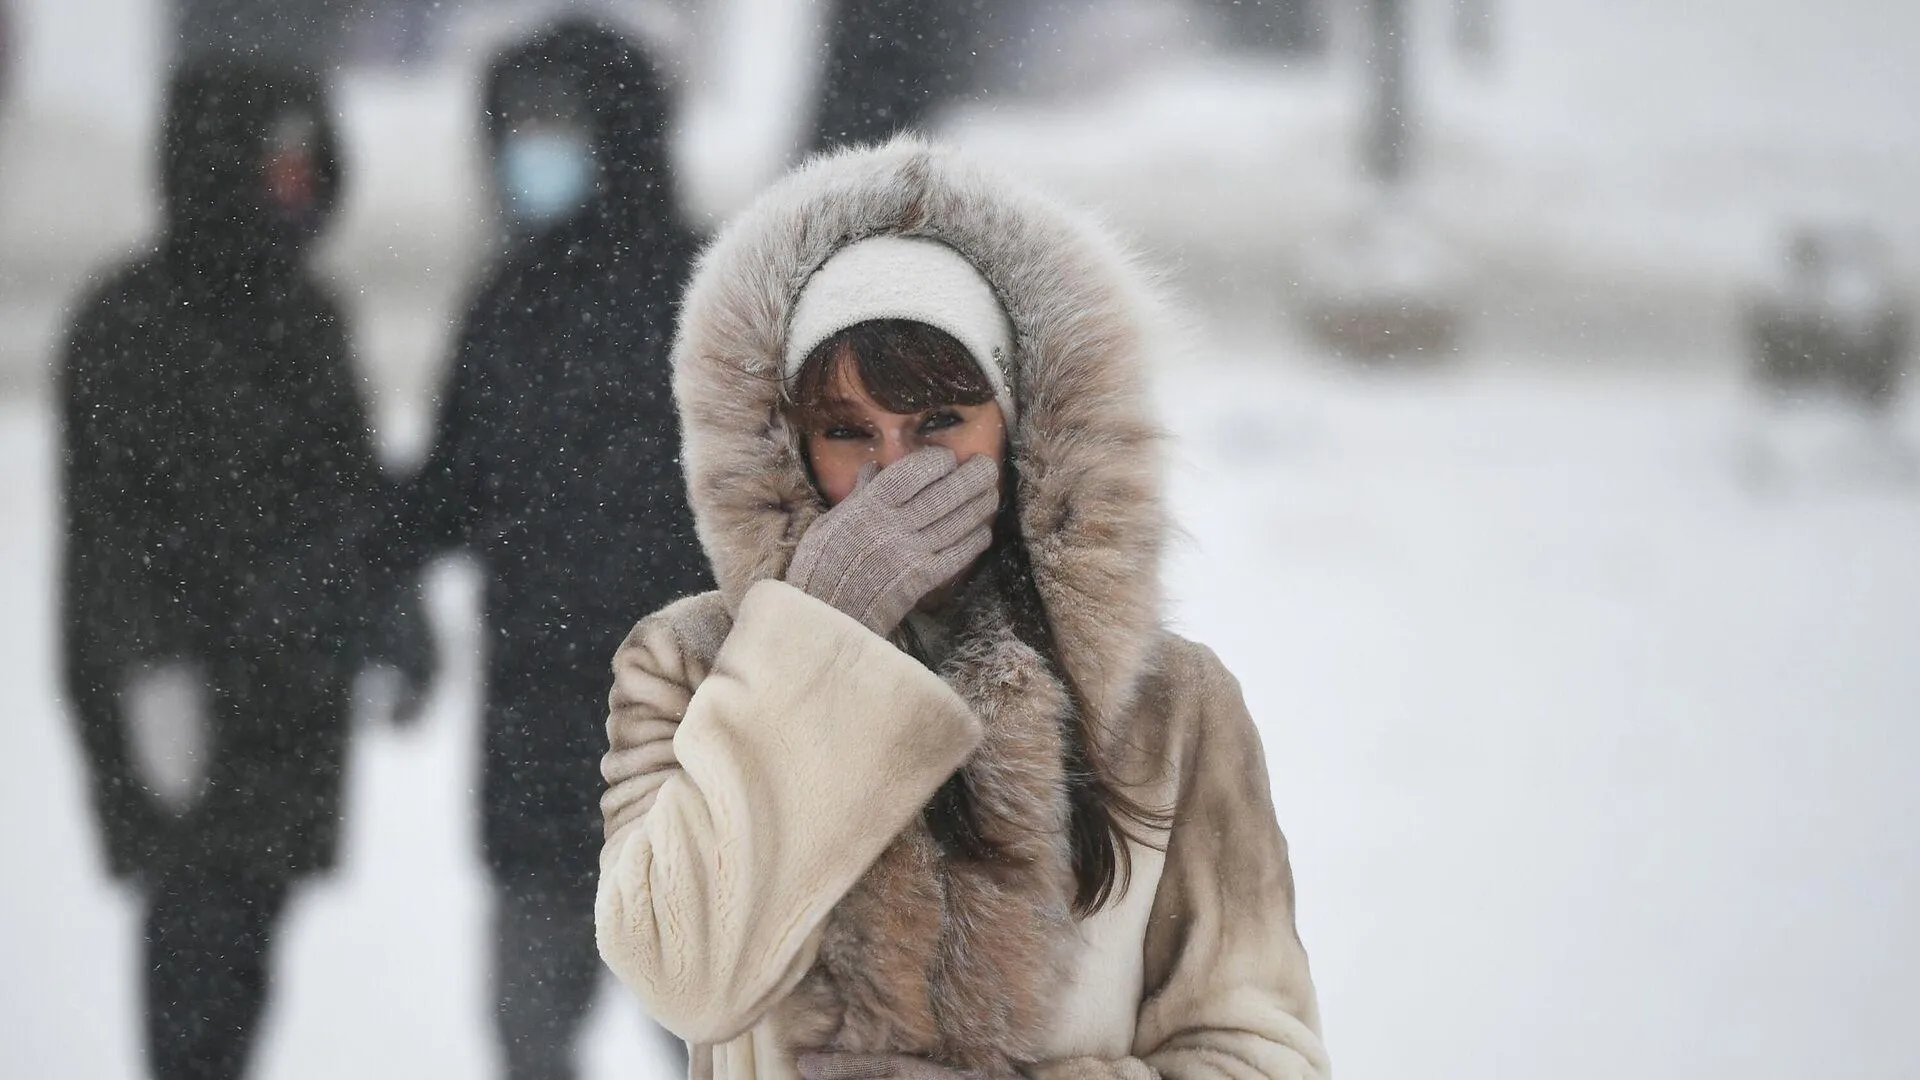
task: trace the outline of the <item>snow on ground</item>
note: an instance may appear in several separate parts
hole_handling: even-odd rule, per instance
[[[1183,628],[1213,644],[1240,677],[1265,733],[1277,804],[1294,843],[1304,937],[1312,951],[1339,1073],[1351,1077],[1911,1077],[1920,1061],[1900,1019],[1920,1003],[1915,983],[1920,751],[1920,493],[1866,482],[1757,497],[1734,477],[1744,409],[1730,384],[1532,376],[1494,368],[1452,377],[1299,378],[1257,353],[1167,379],[1162,396],[1183,439],[1175,488],[1194,539],[1174,574]]]
[[[1162,373],[1158,394],[1176,435],[1171,485],[1185,530],[1171,573],[1178,629],[1214,646],[1240,678],[1263,731],[1279,812],[1294,844],[1302,933],[1313,955],[1330,1044],[1343,1077],[1782,1078],[1816,1074],[1894,1080],[1920,1071],[1905,1021],[1919,1005],[1920,911],[1920,727],[1920,490],[1873,481],[1750,491],[1734,467],[1744,408],[1728,381],[1580,376],[1498,366],[1354,374],[1286,362],[1259,343]],[[344,872],[307,890],[292,912],[259,1076],[486,1076],[491,1065],[483,977],[486,909],[474,827],[475,688],[472,571],[452,565],[432,590],[454,663],[422,728],[396,733],[368,723],[354,756]],[[0,863],[13,869],[0,903],[0,1004],[11,1062],[26,1076],[137,1076],[132,904],[99,880],[76,754],[52,681],[50,421],[37,406],[0,407],[0,483],[16,500],[0,527],[0,595],[9,599],[0,672],[17,695],[9,781],[0,791]],[[657,1075],[633,1006],[612,986],[593,1019],[590,1077]],[[1907,413],[1905,437],[1920,441],[1920,416]]]

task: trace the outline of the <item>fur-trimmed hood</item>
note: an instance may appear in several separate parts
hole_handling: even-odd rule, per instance
[[[805,469],[797,437],[783,420],[780,363],[794,301],[811,273],[846,244],[880,234],[932,237],[957,249],[989,280],[1011,319],[1014,335],[1013,387],[1019,419],[1011,438],[1012,459],[1020,477],[1018,519],[1063,663],[1084,696],[1090,728],[1101,742],[1118,739],[1160,621],[1159,567],[1167,530],[1162,500],[1159,429],[1149,414],[1144,362],[1169,344],[1162,305],[1143,270],[1088,217],[946,149],[907,135],[883,145],[818,157],[769,190],[723,232],[701,259],[685,298],[673,359],[689,486],[700,537],[731,610],[754,582],[783,575],[799,538],[822,509]]]

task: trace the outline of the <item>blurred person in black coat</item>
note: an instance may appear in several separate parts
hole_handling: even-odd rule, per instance
[[[413,656],[408,670],[423,681],[424,623],[391,589],[398,566],[382,564],[393,507],[379,472],[338,309],[305,270],[306,250],[338,201],[339,171],[324,89],[313,76],[205,58],[172,77],[162,142],[165,231],[157,249],[118,270],[79,305],[61,370],[64,690],[78,723],[111,872],[136,882],[146,898],[144,985],[150,1065],[159,1078],[240,1076],[267,993],[268,945],[291,884],[335,862],[353,677],[364,663]]]
[[[572,1076],[575,1038],[601,972],[592,916],[601,832],[598,761],[605,748],[606,682],[611,656],[637,619],[673,599],[712,587],[685,498],[668,362],[675,306],[696,242],[678,222],[668,159],[669,102],[650,58],[620,36],[590,23],[569,19],[499,57],[487,77],[484,135],[511,242],[469,308],[439,410],[433,447],[418,479],[414,513],[421,560],[434,551],[463,546],[480,557],[485,582],[483,845],[497,893],[494,970],[498,1029],[510,1078]]]

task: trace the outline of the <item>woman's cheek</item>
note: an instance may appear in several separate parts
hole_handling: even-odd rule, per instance
[[[866,455],[847,442],[821,439],[816,441],[810,449],[810,459],[816,483],[829,506],[836,505],[851,493]]]

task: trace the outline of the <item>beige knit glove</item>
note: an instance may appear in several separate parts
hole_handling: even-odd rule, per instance
[[[891,632],[924,596],[966,570],[989,547],[991,524],[998,502],[998,463],[980,454],[959,465],[949,449],[929,446],[906,456],[882,470],[871,464],[864,467],[852,493],[814,522],[798,544],[785,581],[844,612],[884,637]]]

